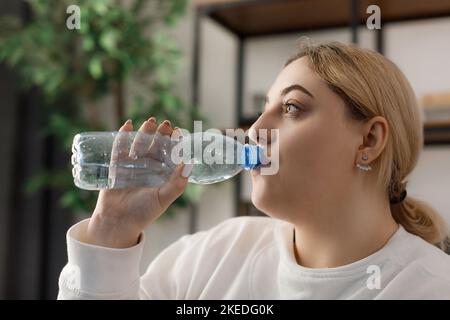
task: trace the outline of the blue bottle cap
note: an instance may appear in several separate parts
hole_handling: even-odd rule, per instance
[[[242,158],[242,162],[241,166],[246,170],[254,169],[262,165],[263,151],[262,147],[258,145],[253,145],[245,144],[243,147],[241,156]]]

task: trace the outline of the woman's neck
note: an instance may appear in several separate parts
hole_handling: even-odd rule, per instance
[[[381,249],[398,229],[398,225],[393,218],[389,208],[389,204],[379,200],[378,205],[361,205],[362,202],[354,204],[350,209],[348,205],[343,208],[332,207],[325,214],[310,214],[307,222],[302,218],[303,222],[295,223],[295,236],[296,240],[294,245],[295,255],[299,265],[310,268],[331,268],[346,265],[364,258]]]

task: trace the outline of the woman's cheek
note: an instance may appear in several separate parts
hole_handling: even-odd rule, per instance
[[[290,188],[294,187],[302,189],[304,193],[308,185],[314,184],[317,179],[321,179],[320,177],[326,167],[330,166],[331,162],[326,145],[329,139],[328,134],[323,132],[319,127],[315,129],[312,123],[298,124],[297,130],[292,130],[287,134],[281,137],[280,142],[280,165],[279,169],[281,181],[280,182]],[[313,191],[313,186],[310,186],[309,191]],[[306,188],[301,188],[303,184]]]
[[[321,133],[305,124],[295,130],[291,130],[290,132],[280,139],[280,157],[289,159],[288,163],[301,164],[310,164],[317,161],[317,154],[321,152],[321,145],[323,144],[322,140]]]

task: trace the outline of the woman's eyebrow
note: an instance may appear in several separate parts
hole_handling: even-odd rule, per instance
[[[304,87],[298,84],[294,84],[285,88],[281,91],[281,96],[285,96],[287,94],[291,91],[295,90],[299,90],[310,96],[311,98],[315,98],[314,97],[311,92],[310,92]],[[264,101],[266,105],[269,104],[269,96],[266,96]]]
[[[309,91],[304,87],[298,84],[294,84],[294,85],[289,86],[285,88],[281,91],[281,96],[284,96],[291,91],[296,90],[302,91],[303,92],[308,95],[312,98],[314,98],[314,97],[310,91]]]

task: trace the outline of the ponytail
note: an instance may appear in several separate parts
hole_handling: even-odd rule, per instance
[[[437,212],[435,209],[423,201],[407,196],[404,200],[398,203],[391,204],[391,210],[393,217],[396,221],[398,223],[403,226],[406,231],[420,237],[426,241],[435,245],[444,251],[448,251],[449,240],[448,237],[448,231],[445,222]]]

